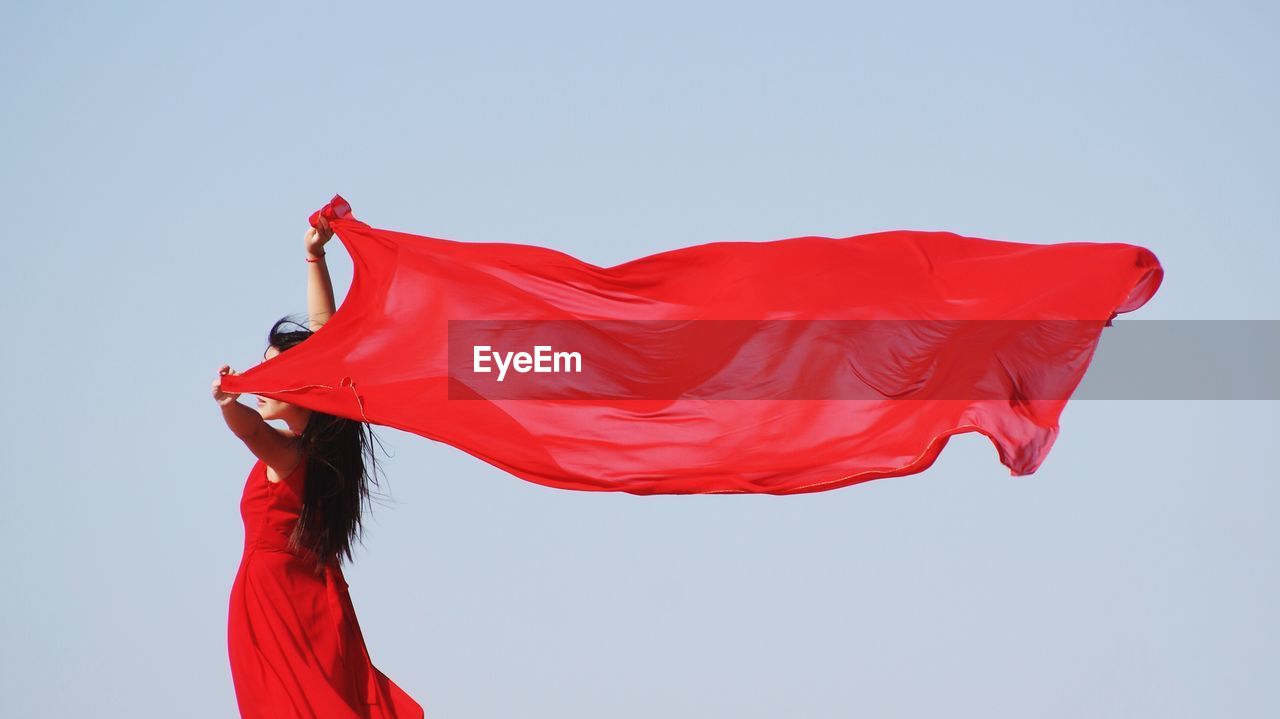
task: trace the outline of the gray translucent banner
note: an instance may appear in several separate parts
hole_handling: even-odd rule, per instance
[[[1115,320],[1113,325],[1104,329],[1091,365],[1072,398],[1077,399],[1190,399],[1271,400],[1280,399],[1280,383],[1277,379],[1277,370],[1280,366],[1280,320]]]
[[[1133,320],[1104,325],[1103,320],[449,320],[449,398],[454,399],[727,400],[792,399],[950,400],[1173,399],[1280,399],[1274,368],[1280,365],[1280,320]]]

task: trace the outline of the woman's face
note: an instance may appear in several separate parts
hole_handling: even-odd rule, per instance
[[[286,402],[261,396],[259,396],[257,402],[257,410],[264,420],[285,419],[290,415],[297,412],[300,408]],[[269,359],[280,353],[280,350],[271,345],[264,354],[264,360]]]

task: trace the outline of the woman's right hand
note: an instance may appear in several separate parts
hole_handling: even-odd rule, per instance
[[[333,235],[333,231],[329,224],[327,219],[323,217],[318,218],[319,227],[309,227],[304,236],[304,242],[306,250],[312,257],[320,257],[324,252],[323,247]]]
[[[224,364],[218,369],[218,377],[213,381],[212,388],[212,396],[219,405],[224,407],[236,401],[240,395],[237,393],[235,394],[223,392],[221,388],[221,382],[223,376],[236,373],[229,366]]]

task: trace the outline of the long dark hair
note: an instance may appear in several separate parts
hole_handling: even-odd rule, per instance
[[[375,476],[378,468],[372,444],[377,437],[367,423],[313,411],[301,435],[296,440],[307,463],[300,516],[289,538],[289,548],[313,554],[317,560],[317,572],[322,571],[325,564],[341,565],[344,560],[354,559],[353,544],[363,536],[362,511],[374,494],[370,488],[380,486]],[[309,338],[315,332],[286,316],[275,322],[268,334],[267,343],[282,353]],[[296,325],[296,330],[283,329],[288,324]]]

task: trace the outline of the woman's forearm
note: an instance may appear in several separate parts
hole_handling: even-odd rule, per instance
[[[231,401],[221,406],[224,419],[231,430],[236,436],[243,439],[254,435],[260,428],[266,424],[260,413],[238,401]]]
[[[307,262],[308,287],[307,291],[308,301],[308,319],[311,330],[316,330],[327,321],[335,311],[335,300],[328,269],[324,257],[320,256],[318,260],[313,262]],[[317,256],[311,254],[312,260]]]

